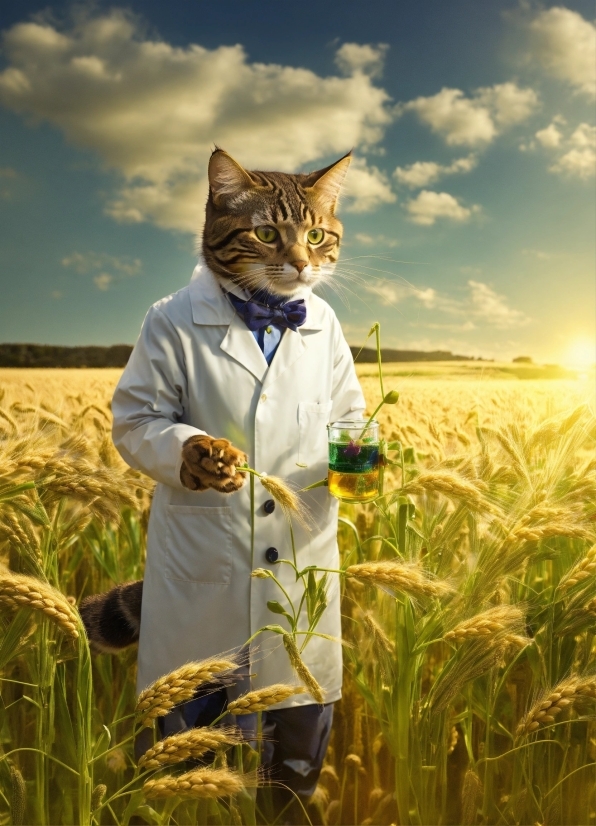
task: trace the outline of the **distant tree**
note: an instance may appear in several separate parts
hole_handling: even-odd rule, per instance
[[[527,356],[520,356],[513,359],[512,362],[513,363],[533,364],[533,360],[531,357]]]

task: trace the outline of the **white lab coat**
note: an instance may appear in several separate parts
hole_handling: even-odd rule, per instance
[[[267,563],[264,551],[273,546],[281,558],[292,559],[289,526],[278,504],[272,514],[264,513],[263,503],[272,497],[256,480],[254,546],[252,557],[249,481],[237,493],[190,492],[179,481],[182,444],[191,436],[205,433],[226,438],[248,454],[250,467],[282,478],[300,489],[327,476],[327,422],[362,415],[365,404],[348,347],[335,314],[325,300],[306,292],[307,318],[297,333],[287,329],[269,367],[254,337],[223,294],[212,272],[201,263],[188,286],[152,305],[145,319],[141,333],[115,392],[112,405],[114,443],[125,461],[157,481],[149,523],[138,661],[138,690],[185,663],[241,647],[262,626],[286,621],[268,610],[267,600],[285,600],[273,581],[249,576],[257,567],[271,568],[297,604],[302,592],[289,565]],[[294,524],[298,564],[338,568],[337,505],[325,486],[302,496],[313,520],[310,532]],[[251,659],[252,689],[281,682],[296,682],[279,635],[267,633],[258,637]],[[303,657],[331,703],[341,696],[342,668],[341,645],[319,638],[311,638]],[[339,577],[330,575],[329,604],[317,630],[340,638]],[[314,702],[308,693],[281,703],[280,708]]]

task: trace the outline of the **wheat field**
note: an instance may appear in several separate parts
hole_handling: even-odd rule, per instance
[[[383,496],[371,504],[342,506],[340,525],[345,680],[343,699],[337,704],[331,743],[316,794],[294,822],[337,824],[596,824],[596,429],[592,376],[582,379],[527,379],[492,364],[385,365],[383,393],[374,364],[357,368],[371,413],[388,390],[399,390],[400,402],[382,407],[378,417],[389,446]],[[208,729],[154,743],[136,765],[132,738],[144,727],[152,732],[156,716],[235,665],[225,659],[200,664],[183,674],[168,675],[137,701],[134,693],[135,650],[116,655],[90,654],[76,606],[86,596],[141,577],[152,482],[126,467],[111,444],[109,403],[119,370],[4,370],[0,370],[0,736],[0,824],[247,824],[283,822],[290,814],[272,811],[258,770],[259,756],[232,728]],[[302,668],[295,627],[279,626],[296,674],[297,686],[272,686],[264,696],[245,697],[235,713],[263,709],[295,690],[317,691]],[[303,575],[310,618],[325,607],[325,572]],[[197,768],[191,761],[207,751],[216,755],[210,765]]]

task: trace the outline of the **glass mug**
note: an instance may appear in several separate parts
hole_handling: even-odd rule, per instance
[[[338,421],[327,425],[329,454],[328,484],[329,492],[340,501],[351,503],[359,503],[371,501],[379,496],[379,423],[375,420],[362,419]]]

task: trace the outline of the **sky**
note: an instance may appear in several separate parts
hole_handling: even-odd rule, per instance
[[[330,0],[322,5],[236,0],[190,0],[66,3],[4,0],[0,12],[0,341],[72,345],[134,343],[149,305],[188,284],[195,263],[207,189],[205,168],[213,145],[222,146],[247,168],[295,172],[321,168],[353,148],[354,157],[339,210],[345,238],[333,288],[321,294],[335,308],[349,343],[361,345],[372,324],[379,320],[384,347],[446,351],[503,361],[525,354],[548,364],[594,360],[595,314],[596,33],[593,3],[579,0],[561,5],[514,0],[399,0]]]

